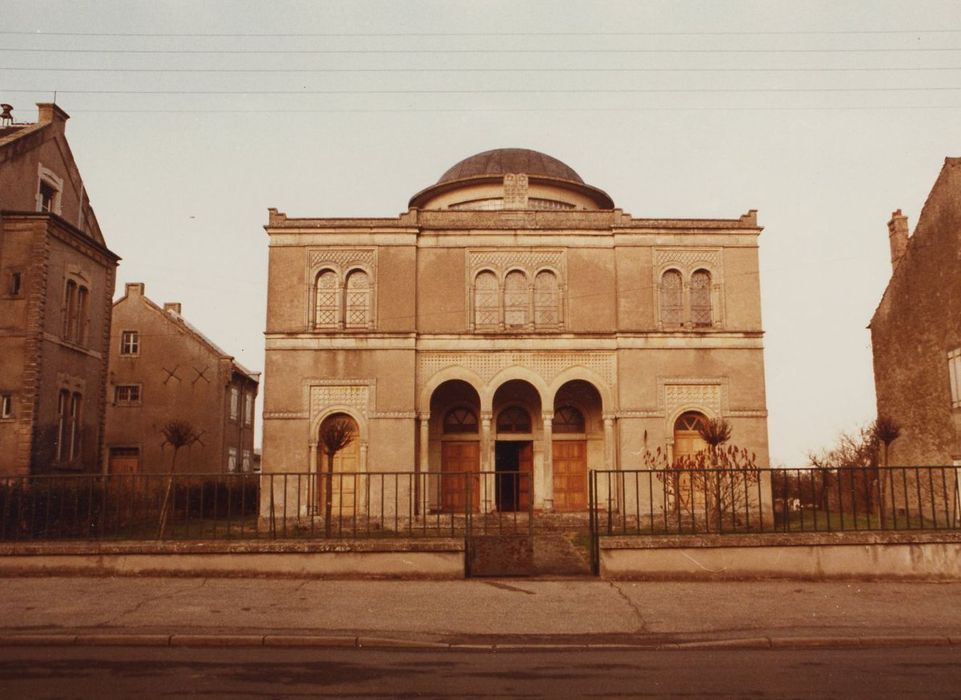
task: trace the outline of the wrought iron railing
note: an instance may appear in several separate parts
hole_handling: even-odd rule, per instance
[[[871,467],[831,469],[813,468],[775,469],[691,469],[608,471],[591,471],[589,489],[592,530],[600,535],[716,534],[758,532],[810,532],[955,529],[961,527],[958,467]]]
[[[389,537],[463,538],[470,527],[483,534],[529,528],[532,513],[531,476],[524,472],[468,472],[416,473],[412,472],[302,473],[56,475],[0,477],[0,541],[31,540],[162,540],[264,538],[326,538],[343,539]]]

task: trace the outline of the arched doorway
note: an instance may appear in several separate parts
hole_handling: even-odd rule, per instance
[[[325,516],[328,512],[335,519],[354,516],[359,511],[358,497],[361,491],[357,482],[360,465],[360,441],[358,425],[352,417],[345,413],[334,413],[324,419],[319,428],[318,437],[318,481],[316,491],[317,495],[318,513]]]
[[[447,513],[464,513],[467,506],[467,490],[470,485],[470,511],[479,510],[480,496],[479,476],[469,476],[480,472],[480,441],[479,426],[480,400],[476,390],[469,383],[459,380],[450,380],[437,387],[431,395],[430,464],[439,465],[439,483],[428,484],[428,489],[433,494],[434,508]]]
[[[555,396],[552,430],[552,461],[554,510],[560,512],[582,512],[588,509],[588,463],[603,464],[604,456],[602,401],[600,394],[592,384],[583,380],[573,380],[563,384]]]
[[[699,430],[706,424],[707,418],[701,413],[694,411],[689,411],[682,414],[675,420],[673,433],[674,437],[674,446],[673,453],[675,461],[684,457],[691,457],[707,449],[707,444],[701,436]]]
[[[534,494],[535,431],[540,418],[540,397],[533,385],[521,380],[510,380],[501,385],[494,394],[493,401],[496,437],[494,453],[495,484],[494,505],[500,511],[525,511],[532,506]]]

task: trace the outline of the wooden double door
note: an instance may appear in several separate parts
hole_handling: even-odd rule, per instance
[[[554,440],[552,450],[554,510],[558,512],[582,512],[588,510],[587,485],[587,440]]]
[[[496,508],[502,511],[527,510],[533,495],[533,443],[529,441],[497,441],[495,448],[494,496]],[[442,443],[440,502],[442,512],[463,513],[466,509],[466,480],[471,479],[471,509],[475,512],[479,510],[481,493],[484,488],[479,475],[479,441],[448,441]],[[588,509],[587,478],[587,440],[556,440],[552,444],[554,508],[558,512],[584,512]]]

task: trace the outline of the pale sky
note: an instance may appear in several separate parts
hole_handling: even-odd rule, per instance
[[[185,317],[250,369],[263,370],[268,206],[295,216],[397,216],[410,197],[463,157],[492,148],[523,147],[550,153],[610,194],[617,206],[636,217],[735,218],[753,207],[759,210],[762,296],[771,464],[802,465],[806,454],[875,417],[870,336],[866,328],[890,274],[886,221],[900,207],[912,227],[946,156],[961,156],[961,6],[956,2],[632,2],[494,1],[194,2],[52,2],[0,0],[0,101],[12,103],[17,120],[35,121],[35,103],[53,99],[71,114],[67,135],[109,246],[122,257],[117,286],[142,281],[154,302],[181,301]]]

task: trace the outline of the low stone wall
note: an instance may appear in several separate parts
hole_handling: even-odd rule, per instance
[[[870,579],[920,579],[961,580],[961,532],[845,532],[841,533],[813,533],[636,537],[603,537],[600,541],[601,576],[615,579],[699,579],[712,580],[758,578],[827,579],[847,578]]]
[[[0,543],[0,576],[36,574],[241,576],[342,577],[454,579],[464,577],[464,542],[458,539],[384,540],[291,542],[287,541],[175,542],[62,542]]]

